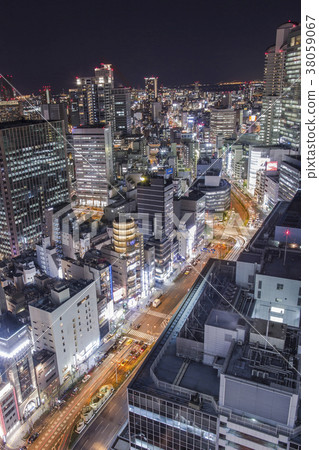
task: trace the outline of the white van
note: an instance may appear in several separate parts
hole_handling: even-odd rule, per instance
[[[161,301],[158,297],[158,299],[154,300],[152,304],[154,308],[158,307],[161,303]]]

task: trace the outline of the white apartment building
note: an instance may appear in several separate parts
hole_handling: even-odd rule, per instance
[[[56,278],[59,277],[59,264],[57,252],[56,247],[51,245],[51,240],[49,236],[42,238],[41,244],[36,244],[37,261],[42,271],[52,278]]]
[[[47,349],[55,353],[57,361],[58,372],[60,384],[67,380],[78,368],[82,369],[81,364],[85,362],[99,346],[100,338],[98,319],[97,300],[95,282],[90,283],[83,281],[64,281],[58,282],[50,294],[36,301],[29,305],[30,316],[32,328],[32,334],[35,350]],[[86,365],[86,370],[91,365],[89,361]]]
[[[112,268],[107,262],[103,262],[100,252],[96,250],[91,250],[92,260],[87,256],[91,253],[86,254],[87,258],[84,260],[74,260],[67,258],[62,258],[61,263],[63,279],[86,280],[94,280],[97,294],[97,303],[99,322],[100,327],[105,321],[112,320],[114,315],[113,293],[112,274]]]

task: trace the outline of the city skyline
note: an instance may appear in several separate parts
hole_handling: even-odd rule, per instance
[[[35,93],[44,85],[51,85],[54,93],[72,88],[75,76],[88,76],[91,70],[102,62],[114,65],[117,82],[126,86],[143,87],[145,76],[158,76],[160,84],[168,86],[192,83],[197,80],[204,83],[214,83],[222,81],[262,79],[263,75],[263,53],[273,40],[272,30],[288,20],[300,22],[300,1],[269,2],[258,5],[258,11],[241,4],[233,4],[230,11],[226,4],[213,5],[208,2],[197,2],[195,12],[193,4],[161,2],[161,7],[154,11],[144,2],[138,6],[125,2],[105,6],[97,5],[102,14],[96,14],[96,9],[88,10],[81,0],[76,5],[57,2],[53,11],[44,4],[41,9],[31,8],[38,2],[29,2],[27,6],[20,5],[20,12],[16,19],[16,31],[4,49],[2,60],[2,73],[13,75],[13,84],[22,94]],[[5,5],[2,12],[6,16],[13,14],[12,6]],[[3,32],[9,34],[10,21],[5,21]],[[38,27],[46,16],[50,24],[46,27]],[[28,37],[28,51],[20,44]],[[74,24],[71,28],[68,21],[71,16]]]
[[[158,2],[84,4],[82,0],[39,7],[33,0],[19,9],[11,42],[4,52],[11,55],[0,70],[0,196],[0,448],[41,450],[92,449],[224,450],[229,448],[301,450],[301,322],[301,193],[304,139],[302,135],[301,90],[303,45],[306,49],[307,73],[312,75],[317,70],[309,45],[315,33],[315,19],[309,15],[301,25],[298,1],[254,4],[244,2]],[[315,122],[315,93],[308,91],[309,125]],[[24,32],[27,51],[19,45]],[[2,11],[10,19],[11,6]]]

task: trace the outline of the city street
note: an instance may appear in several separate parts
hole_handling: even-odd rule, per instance
[[[81,384],[79,393],[61,406],[59,410],[54,409],[50,416],[45,421],[45,425],[42,430],[38,429],[34,430],[40,433],[39,437],[35,441],[29,448],[36,449],[58,449],[67,448],[67,441],[74,424],[75,420],[79,415],[82,409],[89,401],[92,396],[101,385],[109,383],[115,373],[114,362],[117,363],[128,357],[134,344],[132,343],[129,345],[125,345],[116,353],[111,355],[98,367],[92,372],[90,380],[86,383]]]
[[[131,378],[130,376],[122,385],[116,394],[103,410],[100,414],[83,434],[80,439],[73,448],[77,450],[83,450],[87,449],[96,450],[103,450],[108,449],[111,442],[127,419],[127,397],[126,390]]]
[[[40,426],[35,427],[34,432],[39,432],[39,437],[27,448],[34,449],[45,449],[60,450],[70,448],[68,443],[73,431],[74,425],[79,418],[81,410],[89,401],[102,384],[115,384],[117,378],[123,378],[125,373],[129,373],[133,362],[130,354],[135,345],[135,340],[151,343],[155,341],[165,328],[172,315],[187,292],[194,282],[198,274],[194,269],[187,275],[179,275],[175,281],[161,297],[161,304],[156,308],[148,307],[133,315],[136,317],[132,324],[132,328],[128,331],[127,335],[131,340],[126,341],[115,353],[111,353],[103,363],[92,372],[90,380],[86,383],[81,383],[79,393],[62,404],[59,410],[54,409],[42,422]],[[98,417],[94,419],[89,427],[85,430],[75,448],[106,448],[106,444],[110,442],[119,430],[126,418],[127,412],[126,389],[128,381],[127,379],[107,403]],[[208,258],[208,254],[202,254],[196,266],[199,272]],[[141,357],[141,363],[143,358],[147,351]]]
[[[168,288],[167,292],[160,296],[161,303],[156,309],[152,306],[137,310],[133,313],[126,336],[132,339],[131,343],[122,346],[116,353],[109,355],[100,367],[96,368],[88,382],[82,386],[78,395],[64,405],[61,410],[53,412],[46,420],[46,424],[39,437],[30,447],[36,449],[52,449],[61,450],[69,448],[69,442],[76,422],[83,407],[102,384],[115,382],[116,370],[130,373],[129,367],[121,367],[121,361],[127,361],[134,346],[134,341],[142,341],[152,344],[164,330],[185,295],[194,282],[206,262],[211,255],[205,252],[200,255],[194,269],[188,267],[189,274],[185,275],[185,269]],[[104,449],[108,447],[127,419],[127,407],[126,388],[130,378],[129,376],[107,403],[82,433],[74,448],[83,450],[90,449]],[[246,226],[237,210],[233,210],[223,231],[221,240],[232,238],[236,243],[224,259],[236,260],[255,230]],[[246,196],[240,192],[241,200],[247,200]],[[248,207],[252,212],[253,201]]]
[[[150,307],[149,309],[141,313],[140,317],[135,320],[133,327],[127,335],[133,339],[149,341],[156,339],[164,330],[171,316],[173,315],[181,301],[192,285],[209,257],[207,254],[203,253],[199,262],[196,267],[196,270],[192,269],[188,275],[180,275],[166,293],[160,297],[162,302],[157,308]],[[108,403],[99,416],[86,430],[74,448],[77,450],[98,450],[107,449],[122,426],[127,419],[127,407],[126,388],[129,381],[128,379],[113,396]],[[133,329],[135,324],[141,325],[138,330]],[[61,450],[68,447],[59,446]]]

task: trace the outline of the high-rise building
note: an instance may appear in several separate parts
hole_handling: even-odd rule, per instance
[[[301,112],[301,81],[300,77],[301,73],[301,30],[300,26],[294,26],[290,31],[287,39],[287,43],[285,63],[285,74],[283,83],[285,92],[282,99],[282,107],[280,123],[280,143],[286,144],[296,149],[300,148],[300,134]]]
[[[72,376],[74,371],[79,369],[78,376],[94,365],[94,360],[90,361],[89,358],[98,347],[100,342],[100,337],[95,282],[90,282],[78,280],[58,282],[49,294],[29,304],[30,317],[32,326],[32,332],[36,350],[48,349],[56,354],[57,365],[60,385],[67,381],[72,382]]]
[[[287,88],[289,82],[293,76],[289,75],[289,80],[287,79],[286,68],[287,46],[290,32],[298,25],[292,22],[287,22],[278,27],[276,34],[276,43],[268,48],[265,53],[264,80],[264,93],[262,103],[262,109],[260,123],[261,127],[260,134],[260,140],[267,145],[276,145],[280,143],[280,138],[282,131],[281,120],[283,103],[282,102],[286,95],[282,96],[283,90]]]
[[[279,174],[276,172],[265,172],[265,179],[264,192],[263,205],[266,210],[272,210],[278,201],[279,183]]]
[[[163,177],[151,178],[147,178],[137,185],[137,206],[140,223],[140,230],[145,239],[149,238],[151,243],[155,248],[155,277],[158,282],[163,282],[165,277],[170,273],[171,269],[172,256],[173,210],[173,184],[171,179],[166,179]]]
[[[0,253],[9,256],[18,256],[20,252],[36,243],[40,239],[45,210],[50,207],[69,200],[66,154],[65,131],[63,121],[58,121],[49,123],[42,121],[19,121],[0,124],[0,169],[2,173],[0,180]]]
[[[280,170],[279,179],[279,193],[278,195],[280,200],[291,201],[297,192],[300,188],[301,184],[301,159],[300,155],[294,156],[290,156],[286,155],[283,160]]]
[[[266,145],[277,145],[279,142],[280,125],[281,109],[281,97],[277,96],[269,97],[271,96],[264,96],[262,103],[262,108],[260,122],[260,133],[259,137],[260,141]]]
[[[220,109],[212,108],[210,114],[210,134],[212,142],[217,147],[217,141],[218,135],[222,135],[224,139],[225,138],[230,138],[234,135],[236,126],[236,113],[234,109],[228,108],[224,109]]]
[[[254,195],[256,186],[257,172],[261,170],[262,171],[277,171],[280,167],[284,156],[290,154],[296,153],[288,147],[282,146],[252,145],[249,147],[248,170],[247,180],[248,182],[248,188],[249,192]]]
[[[95,83],[97,86],[97,103],[98,111],[99,123],[112,124],[113,118],[113,100],[112,91],[114,87],[114,71],[111,64],[107,64],[101,63],[101,67],[95,69]]]
[[[113,88],[114,106],[114,131],[122,134],[127,135],[131,134],[131,93],[129,88]]]
[[[50,121],[51,120],[63,120],[64,122],[66,133],[68,130],[68,119],[66,105],[62,103],[43,103],[41,106],[41,114],[43,118]]]
[[[284,75],[285,51],[285,47],[290,30],[296,25],[290,21],[279,26],[276,31],[276,42],[266,50],[265,55],[264,78],[264,96],[277,96],[281,95],[283,89]]]
[[[158,95],[158,77],[146,77],[145,79],[144,77],[145,83],[145,90],[147,94],[149,100],[154,101],[157,99]]]
[[[179,221],[174,224],[177,229],[177,237],[179,244],[179,255],[186,259],[195,256],[199,251],[203,245],[204,240],[205,220],[205,194],[198,191],[190,191],[187,196],[183,196],[179,198],[174,198],[174,210],[175,218]]]
[[[62,258],[61,262],[62,274],[65,279],[88,280],[94,280],[97,296],[98,319],[101,339],[110,331],[109,321],[113,318],[114,307],[113,309],[113,295],[112,272],[112,266],[102,257],[102,253],[96,249],[92,249],[87,251],[83,259],[79,258],[75,260],[70,258]]]
[[[142,236],[138,235],[136,223],[128,214],[124,218],[120,216],[113,221],[113,241],[112,245],[106,245],[101,248],[101,252],[103,256],[112,266],[112,271],[114,283],[124,289],[125,297],[130,306],[135,306],[135,302],[140,297],[141,291],[141,272],[143,268],[143,245]]]
[[[152,119],[154,123],[160,123],[161,121],[161,117],[162,105],[160,102],[154,101],[152,104]]]
[[[80,205],[103,207],[108,205],[108,197],[109,187],[113,179],[113,165],[112,136],[111,127],[102,126],[98,128],[94,127],[81,127],[72,129],[73,144],[76,178],[76,186],[77,198]]]
[[[44,104],[49,104],[53,101],[52,100],[51,86],[47,85],[49,86],[43,86],[41,90],[40,89],[41,103]]]
[[[71,119],[73,120],[72,125],[76,126],[83,125],[110,124],[113,120],[113,103],[112,90],[114,86],[113,68],[112,68],[111,64],[101,64],[101,68],[95,68],[95,76],[91,77],[76,77],[76,89],[71,89]]]
[[[137,208],[139,214],[145,214],[145,220],[143,220],[141,231],[145,237],[149,237],[153,236],[157,239],[159,239],[170,236],[173,230],[173,184],[171,180],[160,176],[151,178],[145,177],[145,180],[140,182],[137,187]]]

